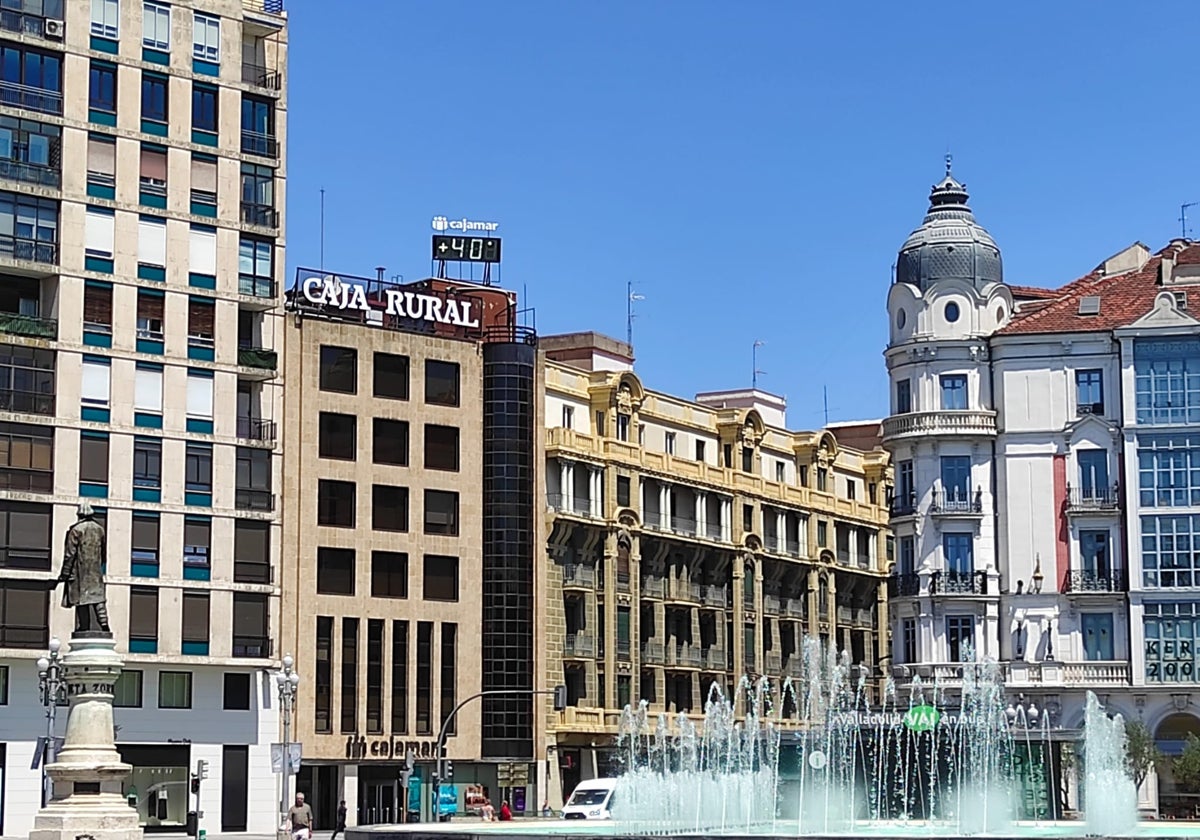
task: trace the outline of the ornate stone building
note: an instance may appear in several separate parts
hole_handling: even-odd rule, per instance
[[[703,394],[689,400],[647,390],[632,369],[632,348],[621,342],[588,333],[544,338],[548,530],[544,621],[547,685],[566,684],[569,708],[548,714],[551,757],[550,803],[582,779],[605,774],[623,708],[645,702],[651,711],[700,715],[713,690],[735,697],[741,680],[766,675],[776,683],[798,672],[801,643],[806,634],[834,643],[875,676],[888,649],[884,577],[888,565],[887,498],[892,475],[871,423],[865,437],[874,447],[864,452],[840,445],[835,431],[787,432],[784,399],[754,389]],[[794,704],[775,693],[779,714],[794,721]]]

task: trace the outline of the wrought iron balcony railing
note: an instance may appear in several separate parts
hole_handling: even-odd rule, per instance
[[[267,442],[276,441],[277,433],[276,421],[244,416],[238,416],[237,421],[237,436],[243,439]]]
[[[982,571],[967,572],[947,571],[934,571],[932,581],[932,594],[969,594],[984,595],[988,594],[986,573]]]
[[[1119,488],[1117,485],[1107,486],[1076,487],[1067,485],[1068,509],[1073,512],[1113,512],[1119,510],[1120,506]]]
[[[1118,593],[1127,591],[1126,575],[1123,569],[1115,568],[1111,569],[1073,569],[1068,572],[1067,581],[1067,591],[1072,594],[1095,593]]]
[[[953,487],[949,492],[935,487],[931,492],[931,513],[938,514],[982,514],[983,510],[982,501],[982,489],[978,488],[972,493],[968,490]]]
[[[888,594],[889,598],[917,596],[920,592],[920,579],[918,574],[914,572],[895,574],[888,578]]]

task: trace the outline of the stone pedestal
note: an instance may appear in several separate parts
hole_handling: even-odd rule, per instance
[[[35,817],[31,840],[74,840],[82,834],[95,840],[141,840],[142,834],[136,810],[129,806],[122,794],[122,780],[130,774],[132,767],[122,762],[115,747],[113,715],[113,687],[124,664],[109,633],[86,632],[73,635],[63,660],[64,676],[69,702],[67,727],[63,746],[46,771],[53,782],[53,798]]]

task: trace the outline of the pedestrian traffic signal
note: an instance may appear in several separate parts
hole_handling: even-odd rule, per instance
[[[555,711],[562,711],[566,709],[567,705],[567,687],[564,685],[558,685],[554,687],[553,700],[553,707]]]
[[[453,779],[453,763],[449,760],[444,760],[444,772],[443,777],[446,782],[451,782]]]
[[[193,775],[191,778],[191,793],[199,795],[200,790],[200,783],[201,781],[199,776]]]

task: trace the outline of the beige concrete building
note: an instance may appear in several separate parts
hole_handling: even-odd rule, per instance
[[[807,634],[834,643],[867,669],[878,689],[879,663],[888,653],[885,579],[890,559],[887,501],[892,478],[887,455],[860,427],[852,431],[863,450],[841,445],[834,431],[788,432],[783,399],[757,390],[706,393],[691,401],[647,389],[632,369],[631,347],[593,332],[541,338],[545,357],[546,478],[550,517],[544,567],[547,590],[542,621],[546,635],[546,685],[566,684],[570,706],[562,713],[546,709],[551,755],[550,804],[557,805],[579,781],[609,772],[621,709],[645,701],[651,712],[700,714],[713,687],[730,697],[743,677],[780,679],[799,673],[800,644]],[[798,725],[794,704],[775,694],[785,724]]]
[[[284,368],[289,383],[285,428],[285,553],[295,559],[283,583],[286,643],[303,675],[297,703],[295,738],[304,744],[304,765],[297,784],[316,805],[319,823],[329,828],[337,800],[347,800],[350,824],[398,822],[408,809],[429,812],[435,741],[456,705],[483,690],[534,688],[534,535],[540,531],[535,452],[540,424],[536,349],[532,333],[511,327],[516,295],[491,287],[435,280],[401,286],[379,281],[300,270],[291,294]],[[496,801],[501,765],[515,760],[527,769],[544,754],[543,733],[535,731],[531,695],[465,704],[448,731],[446,757],[453,763],[454,796],[461,813],[484,786]],[[411,750],[419,780],[405,792],[399,775]],[[407,319],[386,311],[392,299],[407,301]],[[536,806],[530,784],[512,793]]]
[[[277,658],[279,512],[274,500],[279,460],[275,423],[283,406],[277,366],[284,245],[287,26],[281,0],[14,0],[0,16],[0,402],[0,783],[0,834],[24,836],[40,803],[40,771],[30,769],[36,736],[46,732],[35,661],[72,630],[72,618],[41,582],[60,570],[63,535],[81,499],[89,500],[108,529],[108,612],[126,668],[117,687],[118,748],[134,769],[125,790],[147,828],[181,829],[196,800],[188,795],[188,775],[203,758],[220,784],[206,784],[199,799],[207,831],[272,831],[274,790],[268,744],[278,738],[278,711],[263,682]]]

